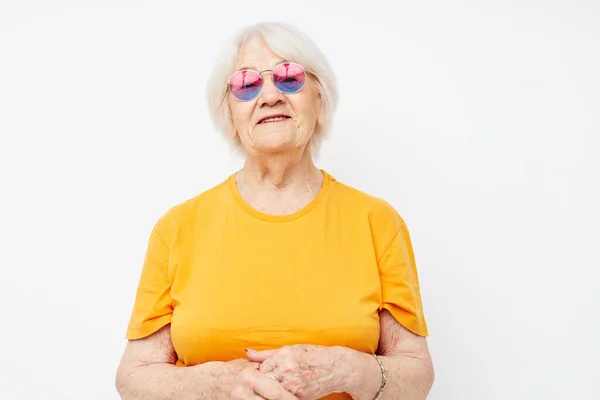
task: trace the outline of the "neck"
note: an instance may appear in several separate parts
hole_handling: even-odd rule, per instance
[[[277,192],[289,189],[292,190],[307,186],[315,182],[320,182],[322,178],[322,173],[315,166],[310,152],[307,147],[300,153],[275,153],[260,155],[249,155],[243,167],[237,174],[237,180],[247,186],[264,189]]]

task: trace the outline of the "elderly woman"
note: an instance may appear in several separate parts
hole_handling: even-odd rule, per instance
[[[296,29],[281,23],[263,23],[243,29],[233,40],[211,78],[208,90],[209,107],[218,127],[245,152],[245,166],[218,185],[170,209],[158,221],[151,233],[127,335],[128,343],[118,369],[116,383],[123,399],[426,399],[435,376],[425,337],[428,333],[422,309],[418,279],[409,233],[403,220],[388,203],[344,184],[314,165],[312,157],[330,123],[337,97],[332,69],[314,43]]]

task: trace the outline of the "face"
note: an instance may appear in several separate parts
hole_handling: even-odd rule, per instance
[[[231,134],[235,138],[239,139],[248,154],[252,154],[284,152],[305,149],[322,117],[321,99],[318,84],[311,75],[307,73],[304,85],[300,91],[292,94],[285,94],[279,91],[273,83],[271,71],[262,72],[263,83],[260,93],[256,98],[250,101],[239,101],[228,92],[227,96],[233,128]],[[284,60],[275,54],[261,38],[252,38],[245,43],[243,47],[235,69],[252,69],[258,72],[271,69],[284,61],[292,62],[295,60]],[[266,117],[281,114],[288,117],[282,120],[271,122],[262,120]]]

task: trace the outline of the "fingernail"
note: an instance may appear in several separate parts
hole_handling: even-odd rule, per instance
[[[245,351],[248,353],[253,353],[256,351],[251,349],[246,348]]]

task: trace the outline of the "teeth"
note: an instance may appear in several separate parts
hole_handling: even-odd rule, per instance
[[[287,118],[285,117],[276,117],[274,118],[269,118],[262,121],[262,123],[271,122],[279,121]]]

